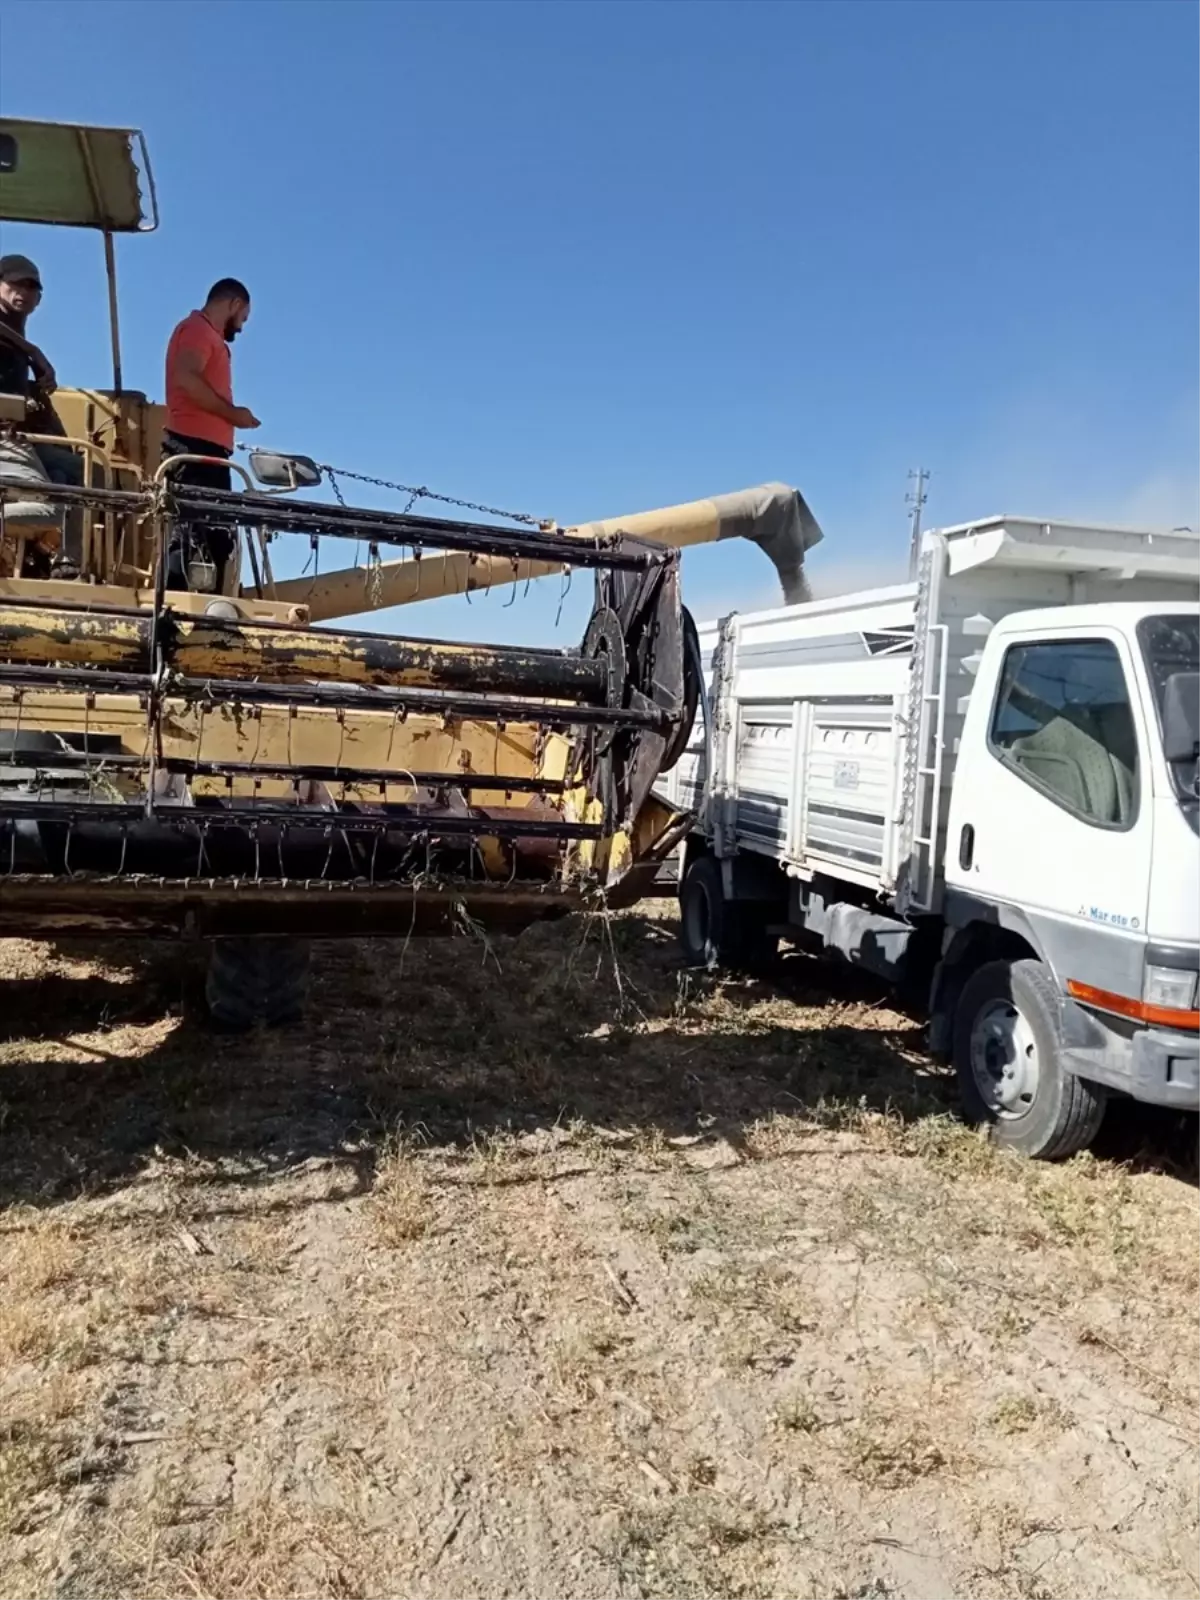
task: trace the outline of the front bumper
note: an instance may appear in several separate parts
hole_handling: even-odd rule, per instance
[[[1145,1030],[1135,1035],[1133,1041],[1133,1084],[1129,1091],[1135,1098],[1147,1103],[1191,1111],[1200,1110],[1200,1041],[1195,1034],[1169,1033],[1156,1030]]]
[[[1065,1067],[1077,1076],[1125,1094],[1140,1102],[1186,1111],[1200,1111],[1200,1038],[1194,1034],[1142,1028],[1124,1034],[1104,1025],[1094,1013],[1089,1017],[1091,1038],[1086,1046],[1068,1046],[1062,1054]],[[1092,1041],[1097,1033],[1103,1033],[1103,1040]]]

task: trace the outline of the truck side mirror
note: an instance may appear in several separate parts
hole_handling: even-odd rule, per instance
[[[1168,763],[1197,760],[1200,748],[1200,672],[1174,672],[1168,677],[1164,686],[1162,706],[1162,720],[1164,755]]]
[[[256,480],[265,487],[292,490],[319,486],[322,480],[321,471],[315,462],[307,456],[285,454],[256,449],[249,452],[249,466]]]

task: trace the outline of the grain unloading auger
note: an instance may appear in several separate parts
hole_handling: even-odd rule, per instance
[[[280,1020],[295,1010],[295,942],[303,937],[519,926],[580,907],[625,904],[642,892],[689,823],[651,792],[686,744],[700,690],[700,661],[680,598],[678,545],[738,535],[760,542],[794,595],[805,548],[820,535],[799,494],[779,486],[576,528],[484,522],[300,501],[293,491],[322,481],[309,459],[253,452],[241,494],[182,486],[161,459],[162,409],[121,385],[111,235],[146,225],[133,160],[145,152],[132,132],[0,121],[0,218],[97,226],[106,234],[114,358],[112,391],[58,391],[54,400],[67,437],[44,440],[77,453],[84,487],[36,482],[0,467],[0,934],[188,932],[216,940],[209,995],[223,1021]],[[594,610],[576,650],[464,644],[311,627],[315,621],[565,570],[594,574]],[[186,589],[169,586],[170,557],[196,528],[225,531],[240,554],[222,594],[189,568]],[[297,540],[303,549],[367,547],[368,565],[276,582],[272,564]],[[26,397],[0,395],[0,428],[17,456],[39,441],[24,424]],[[65,527],[79,543],[81,579],[55,579],[45,556]]]
[[[277,585],[277,599],[305,604],[313,623],[455,594],[465,594],[561,573],[574,539],[601,539],[622,535],[680,548],[737,538],[756,543],[776,568],[785,605],[811,599],[804,571],[805,554],[823,535],[800,493],[786,484],[768,483],[754,488],[565,529],[556,561],[509,561],[499,556],[460,551],[434,564],[416,558],[382,562],[370,568],[355,567],[313,578],[290,579]]]

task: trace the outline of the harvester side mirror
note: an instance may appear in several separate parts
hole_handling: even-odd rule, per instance
[[[312,459],[306,456],[284,454],[257,449],[249,452],[249,465],[254,476],[259,483],[268,488],[292,490],[319,486],[322,480],[321,470]]]

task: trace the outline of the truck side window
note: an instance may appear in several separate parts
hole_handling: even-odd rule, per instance
[[[1012,646],[1005,656],[990,734],[992,752],[1009,768],[1057,803],[1091,823],[1112,827],[1130,826],[1137,811],[1138,765],[1136,730],[1125,677],[1116,646],[1104,640],[1065,640]]]

